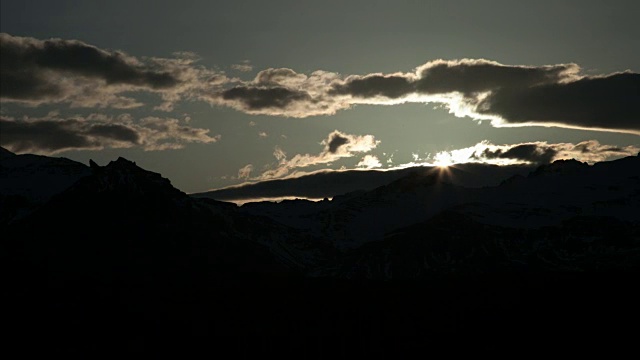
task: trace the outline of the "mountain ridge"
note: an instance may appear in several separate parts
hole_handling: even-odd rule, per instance
[[[500,336],[516,333],[521,341],[562,330],[559,335],[610,332],[629,321],[640,320],[635,289],[640,263],[640,178],[639,156],[569,170],[555,170],[544,176],[523,177],[488,187],[469,188],[449,182],[449,175],[431,172],[417,173],[369,191],[358,191],[318,202],[296,201],[239,205],[186,195],[158,173],[150,172],[125,159],[83,168],[89,173],[20,218],[1,225],[0,261],[12,271],[4,286],[11,309],[18,321],[8,323],[15,334],[47,344],[47,350],[91,354],[102,349],[131,353],[153,349],[163,354],[170,349],[182,354],[200,340],[201,350],[242,348],[251,340],[280,344],[299,356],[319,341],[338,352],[350,349],[362,356],[362,343],[370,342],[399,349],[449,348],[438,341],[438,336],[455,334],[454,346],[482,332]],[[452,169],[453,176],[465,176]]]

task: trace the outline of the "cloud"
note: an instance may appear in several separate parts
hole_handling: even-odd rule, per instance
[[[574,80],[580,68],[574,64],[564,64],[533,67],[535,66],[514,66],[504,65],[497,62],[481,59],[463,59],[454,61],[438,60],[429,62],[416,69],[417,80],[415,82],[417,92],[428,94],[440,94],[458,92],[472,97],[476,94],[497,89],[530,87],[543,84]]]
[[[183,121],[171,118],[146,117],[139,120],[139,126],[140,132],[144,135],[142,144],[144,149],[149,151],[156,150],[179,149],[184,148],[185,143],[214,143],[221,139],[220,135],[209,136],[210,129],[196,128],[185,125]]]
[[[262,70],[252,81],[241,83],[232,88],[212,93],[203,99],[218,105],[228,106],[247,113],[300,118],[321,115],[330,115],[358,104],[395,105],[409,102],[442,104],[458,117],[469,117],[476,120],[490,120],[494,126],[551,126],[616,131],[640,134],[640,93],[640,74],[629,71],[597,76],[583,75],[579,66],[573,63],[540,66],[506,65],[483,59],[463,59],[459,60],[435,60],[417,67],[413,72],[384,74],[380,73],[344,76],[324,71],[317,71],[308,76],[286,68]]]
[[[228,101],[233,107],[250,112],[257,111],[264,108],[285,109],[291,104],[295,102],[310,101],[310,97],[306,92],[293,90],[283,87],[272,87],[268,88],[258,87],[245,87],[239,86],[226,90],[221,93],[222,99]]]
[[[348,108],[350,104],[341,100],[342,96],[335,96],[327,93],[332,84],[340,78],[339,74],[323,71],[316,71],[308,75],[298,73],[291,69],[285,68],[270,68],[259,72],[253,80],[244,82],[227,89],[209,91],[201,95],[200,99],[214,105],[230,107],[249,114],[279,116],[302,118],[310,116],[323,115],[333,115],[339,110]]]
[[[284,177],[288,175],[296,175],[290,172],[295,169],[330,163],[338,160],[342,158],[352,157],[357,153],[366,153],[377,147],[380,141],[375,139],[374,135],[353,135],[334,130],[319,144],[324,145],[324,149],[318,154],[314,155],[310,154],[298,154],[287,160],[287,155],[280,147],[276,146],[273,155],[278,161],[277,166],[273,169],[269,169],[265,171],[254,180],[264,180]]]
[[[520,160],[531,163],[539,163],[543,164],[551,162],[557,154],[559,152],[552,147],[541,144],[520,144],[504,149],[500,148],[493,150],[487,148],[479,154],[473,154],[471,158],[476,158],[488,160],[491,159],[509,159],[519,161]]]
[[[382,167],[382,165],[377,157],[373,155],[365,155],[362,159],[356,166],[357,167],[363,167],[369,169],[377,168]]]
[[[288,68],[270,68],[259,71],[252,80],[228,78],[224,73],[197,65],[198,57],[190,52],[175,53],[173,58],[137,57],[115,50],[107,50],[76,40],[53,39],[41,40],[2,33],[0,37],[0,100],[34,106],[42,104],[66,103],[72,107],[129,109],[145,105],[134,95],[143,92],[159,95],[161,102],[154,109],[170,112],[179,101],[203,101],[212,105],[229,107],[248,114],[293,117],[328,116],[359,104],[396,105],[407,103],[440,104],[456,116],[489,121],[496,127],[517,126],[551,126],[612,131],[640,134],[640,74],[628,70],[611,74],[583,75],[579,66],[573,63],[536,66],[503,64],[483,59],[436,60],[425,63],[408,72],[374,73],[359,75],[346,75],[320,70],[304,74]],[[238,71],[249,70],[252,66],[247,61],[231,66]]]
[[[249,164],[238,170],[238,173],[237,178],[240,179],[248,179],[253,169],[253,165],[251,164]]]
[[[350,140],[347,136],[337,131],[330,134],[327,140],[323,141],[326,145],[325,151],[331,154],[336,154],[341,146],[349,144]]]
[[[580,161],[591,163],[606,161],[628,156],[634,156],[640,152],[640,146],[630,145],[631,146],[620,147],[600,144],[597,140],[587,140],[574,145],[570,143],[560,144],[552,144],[557,153],[553,160],[566,159],[576,159]]]
[[[225,83],[224,78],[212,71],[194,65],[198,58],[191,53],[178,53],[176,58],[137,58],[120,51],[106,50],[75,40],[52,39],[40,40],[34,38],[14,36],[0,32],[0,100],[5,101],[17,102],[30,105],[38,105],[46,103],[68,103],[73,107],[100,107],[131,108],[138,107],[143,104],[124,94],[134,92],[145,91],[159,94],[164,102],[156,108],[163,110],[170,110],[175,102],[183,98],[191,97],[196,90],[213,86],[209,80],[217,77],[216,81],[218,85]]]
[[[130,115],[126,114],[115,117],[99,114],[94,114],[84,117],[79,116],[66,118],[62,118],[54,113],[42,118],[26,118],[21,120],[5,117],[0,117],[0,128],[2,135],[0,139],[0,144],[14,152],[30,152],[44,154],[54,154],[70,150],[97,150],[105,148],[126,148],[139,146],[148,151],[155,150],[176,149],[184,147],[184,143],[210,143],[215,142],[221,137],[208,135],[209,130],[187,126],[179,119],[148,117],[135,121]]]
[[[234,71],[235,70],[242,72],[249,72],[253,70],[253,67],[248,60],[243,60],[241,63],[237,64],[232,64],[231,67]]]
[[[389,75],[377,74],[362,76],[349,76],[342,82],[335,84],[329,92],[331,94],[349,95],[355,98],[361,98],[368,99],[381,97],[395,99],[406,96],[411,93],[415,92],[415,86],[412,75],[406,74],[393,74]]]
[[[592,129],[604,129],[640,133],[640,107],[634,105],[640,102],[640,75],[629,71],[597,76],[580,75],[580,67],[575,64],[564,64],[541,66],[511,66],[481,59],[465,59],[449,61],[436,60],[418,67],[414,73],[379,74],[347,77],[344,81],[335,83],[329,93],[352,96],[352,103],[395,104],[406,102],[443,103],[457,116],[466,116],[479,120],[491,120],[494,126],[537,125]]]
[[[506,120],[508,124],[555,124],[566,125],[579,128],[595,128],[629,130],[640,134],[640,74],[625,72],[598,77],[585,77],[575,81],[550,83],[532,87],[499,89],[480,102],[477,107],[479,114],[496,115]]]
[[[640,147],[631,145],[624,147],[600,144],[597,140],[587,140],[576,144],[570,143],[560,143],[550,144],[546,142],[535,142],[516,144],[494,145],[486,140],[470,147],[437,153],[429,164],[436,165],[475,162],[501,165],[516,164],[544,164],[563,159],[574,159],[584,162],[592,163],[611,160],[627,156],[633,156],[640,151]]]

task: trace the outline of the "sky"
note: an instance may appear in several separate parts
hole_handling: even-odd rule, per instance
[[[638,154],[640,147],[640,38],[637,28],[638,1],[257,1],[86,1],[2,0],[0,10],[0,145],[14,152],[66,157],[87,164],[90,158],[102,166],[121,156],[170,179],[176,187],[190,194],[250,182],[294,177],[323,170],[374,169],[385,170],[423,164],[446,165],[458,162],[519,163],[544,163],[566,157],[591,162]]]

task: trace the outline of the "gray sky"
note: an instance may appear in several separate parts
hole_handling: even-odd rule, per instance
[[[475,146],[476,158],[484,148],[487,154],[505,153],[519,144],[550,144],[557,157],[575,155],[589,161],[621,156],[640,147],[640,117],[636,105],[640,100],[640,42],[636,18],[640,8],[638,1],[258,1],[111,1],[107,2],[3,0],[0,4],[0,30],[3,34],[1,145],[17,152],[37,152],[87,162],[90,157],[101,165],[121,155],[172,180],[173,184],[185,192],[197,192],[253,180],[286,176],[325,168],[388,167],[439,160],[461,157],[452,151]]]

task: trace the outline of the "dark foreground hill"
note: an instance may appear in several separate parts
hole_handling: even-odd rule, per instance
[[[25,354],[32,351],[75,353],[85,357],[136,353],[182,356],[195,351],[211,357],[249,357],[267,352],[301,358],[378,357],[403,358],[416,351],[421,358],[438,353],[517,351],[526,353],[559,345],[574,352],[631,348],[629,326],[640,320],[636,291],[640,264],[640,230],[638,212],[640,201],[639,157],[593,165],[561,162],[542,167],[526,177],[516,176],[496,187],[469,188],[449,183],[440,173],[413,174],[373,190],[348,194],[323,203],[292,202],[243,206],[189,197],[160,175],[142,169],[126,159],[119,159],[103,167],[96,166],[65,190],[2,227],[2,263],[6,266],[4,286],[11,342]],[[612,334],[616,336],[615,347],[609,347]]]

